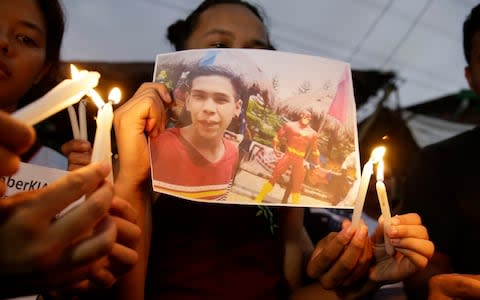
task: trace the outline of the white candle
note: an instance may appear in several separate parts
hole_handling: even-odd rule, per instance
[[[371,159],[369,159],[363,168],[361,176],[359,189],[358,191],[352,218],[352,226],[357,229],[360,223],[361,216],[363,209],[365,199],[371,177],[373,173],[373,163]]]
[[[358,228],[360,222],[361,216],[363,210],[366,194],[368,190],[370,179],[373,173],[373,165],[379,162],[383,156],[385,152],[385,147],[377,147],[373,150],[369,159],[365,165],[362,172],[360,184],[356,200],[352,218],[352,224],[354,228]]]
[[[30,125],[34,125],[40,122],[54,114],[76,103],[90,90],[97,86],[100,76],[98,72],[85,71],[80,74],[79,78],[75,79],[66,79],[61,82],[46,94],[30,104],[18,110],[12,114],[13,117]]]
[[[97,125],[92,152],[91,162],[105,162],[111,165],[111,147],[110,143],[111,134],[110,134],[112,126],[113,118],[113,109],[111,103],[106,103],[98,110],[97,117],[96,121]]]
[[[384,232],[387,228],[391,226],[391,214],[387,194],[385,185],[383,181],[384,179],[384,164],[383,159],[380,159],[377,166],[377,176],[376,189],[383,219]],[[388,237],[384,234],[384,240],[386,252],[390,255],[394,255],[394,249]]]
[[[80,135],[79,138],[83,140],[88,140],[87,124],[86,113],[86,102],[83,98],[79,103],[78,113],[79,125],[79,131]]]
[[[109,101],[99,108],[96,121],[97,125],[93,148],[92,153],[92,162],[98,162],[102,161],[112,165],[111,158],[111,131],[113,119],[113,109],[112,102],[116,103],[120,101],[121,95],[121,91],[117,88],[113,88],[108,97]],[[113,182],[113,174],[111,171],[108,177],[111,182]],[[97,95],[101,99],[96,92],[92,89],[92,93]]]
[[[77,117],[76,112],[73,106],[70,106],[67,108],[71,125],[73,137],[75,139],[80,139],[80,131]]]

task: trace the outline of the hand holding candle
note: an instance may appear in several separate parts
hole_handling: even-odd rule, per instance
[[[104,162],[112,166],[111,155],[111,130],[113,119],[113,112],[112,101],[105,103],[98,93],[93,89],[88,92],[89,95],[94,95],[96,101],[95,102],[99,107],[96,120],[97,126],[92,153],[91,162]],[[82,198],[73,203],[59,214],[60,217],[77,206],[85,200]],[[117,87],[118,91],[110,92],[109,100],[116,100],[120,101],[121,95]],[[113,174],[111,170],[106,179],[113,183]]]
[[[376,183],[376,190],[384,222],[384,230],[390,226],[391,226],[391,216],[386,189],[384,182],[384,164],[383,157],[386,151],[385,147],[378,147],[373,150],[370,158],[364,166],[362,173],[360,185],[352,218],[352,225],[354,228],[358,228],[360,221],[364,203],[371,175],[373,174],[373,164],[377,164]],[[385,247],[386,251],[389,255],[393,255],[394,250],[387,236],[384,234]]]

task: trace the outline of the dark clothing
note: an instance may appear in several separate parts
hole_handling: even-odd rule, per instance
[[[427,228],[431,239],[435,245],[435,250],[449,255],[452,260],[454,271],[460,273],[480,273],[480,260],[478,256],[480,251],[480,235],[478,231],[480,224],[480,126],[472,130],[442,142],[424,148],[415,162],[407,179],[402,213],[416,212],[421,216],[423,223]]]
[[[283,248],[278,229],[272,234],[269,221],[262,215],[257,215],[258,207],[231,205],[197,203],[162,194],[153,207],[153,229],[147,280],[146,299],[255,299],[286,299],[288,295],[287,285],[283,275]],[[274,209],[275,213],[280,209]]]

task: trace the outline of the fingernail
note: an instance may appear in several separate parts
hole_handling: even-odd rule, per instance
[[[90,146],[90,142],[86,141],[82,141],[81,148],[82,146],[82,150],[87,151],[89,151],[91,147]]]
[[[99,162],[100,168],[101,166],[102,171],[107,172],[109,172],[111,167],[110,166],[108,163],[104,162]]]
[[[392,235],[396,235],[398,232],[397,228],[393,226],[390,226],[388,230],[389,234]]]
[[[400,241],[400,239],[394,238],[395,239],[390,239],[390,243],[395,246],[399,245]]]
[[[168,103],[172,103],[172,99],[169,92],[167,91],[163,91],[162,97],[164,101],[165,100]]]
[[[350,226],[350,228],[349,226],[345,232],[344,230],[345,236],[348,236],[346,237],[350,238],[354,235],[355,231],[356,230],[352,227],[354,226]]]
[[[359,235],[360,238],[366,238],[368,235],[368,229],[366,227],[362,227],[360,230]]]
[[[395,217],[391,219],[391,224],[394,225],[398,225],[400,224],[400,220],[397,218]]]

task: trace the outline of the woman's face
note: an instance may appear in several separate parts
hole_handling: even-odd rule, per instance
[[[36,0],[0,0],[0,110],[14,111],[19,100],[29,89],[45,75],[49,67],[46,63],[46,26],[45,21]]]
[[[250,48],[267,49],[269,45],[266,29],[262,22],[247,8],[241,5],[235,4],[218,4],[206,10],[200,15],[198,23],[196,27],[186,42],[186,49],[213,48]]]

